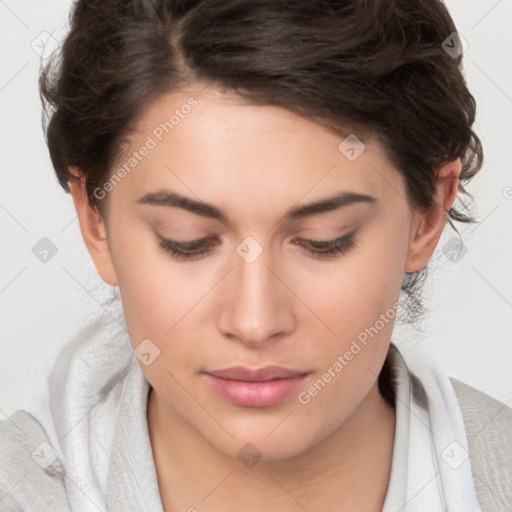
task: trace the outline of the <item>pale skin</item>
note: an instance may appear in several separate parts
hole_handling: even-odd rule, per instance
[[[394,321],[390,321],[310,403],[301,405],[295,392],[273,407],[242,407],[230,403],[207,386],[202,371],[237,365],[260,367],[271,363],[311,373],[298,391],[307,391],[366,328],[370,326],[398,300],[403,274],[424,268],[435,250],[456,195],[461,166],[459,159],[440,167],[433,207],[421,212],[411,210],[406,202],[405,179],[388,161],[381,146],[365,139],[366,150],[352,163],[337,149],[342,139],[324,127],[279,107],[250,105],[232,94],[203,86],[162,96],[145,113],[126,155],[141,147],[155,128],[193,95],[199,104],[171,130],[158,143],[110,193],[106,219],[89,206],[82,181],[69,181],[84,241],[103,281],[118,286],[133,348],[148,337],[162,352],[149,367],[140,365],[152,387],[147,406],[148,425],[162,501],[165,511],[217,511],[381,511],[389,481],[395,426],[394,410],[379,393],[376,381],[389,347]],[[181,208],[137,203],[146,193],[168,190],[218,207],[228,221],[204,217]],[[290,209],[346,191],[368,195],[376,199],[289,221],[284,216]],[[184,241],[213,236],[214,248],[196,259],[180,262],[159,246],[156,233],[171,240]],[[346,253],[324,258],[314,257],[293,241],[332,240],[355,230],[353,246]],[[254,238],[264,251],[249,265],[235,250],[248,235]],[[246,467],[236,455],[250,441],[263,456],[253,467]]]

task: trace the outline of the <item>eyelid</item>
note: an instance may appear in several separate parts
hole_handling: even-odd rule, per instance
[[[353,230],[337,238],[333,239],[329,239],[325,240],[325,239],[320,240],[316,239],[309,239],[303,240],[310,243],[312,243],[323,246],[328,246],[337,244],[351,238],[356,234],[357,228],[354,228]]]
[[[302,251],[314,258],[323,259],[330,259],[334,257],[348,253],[354,246],[358,245],[355,241],[355,235],[359,227],[355,227],[352,231],[335,239],[321,240],[295,239],[294,243],[300,247]],[[171,253],[174,259],[184,261],[192,261],[201,259],[203,255],[208,255],[216,252],[215,247],[219,243],[209,243],[207,241],[217,236],[212,235],[198,239],[189,240],[181,242],[162,237],[159,233],[155,232],[160,247],[165,251]]]
[[[200,247],[214,237],[212,236],[207,236],[199,239],[195,239],[182,241],[178,241],[174,240],[164,237],[157,233],[160,242],[164,242],[169,245],[175,246],[179,249],[192,250],[197,247]]]
[[[177,241],[164,237],[158,233],[156,233],[160,241],[181,249],[192,250],[195,247],[201,246],[215,237],[210,235],[202,238],[183,241]],[[334,239],[302,239],[302,241],[323,246],[329,246],[346,240],[354,235],[357,231],[357,227],[351,231]]]

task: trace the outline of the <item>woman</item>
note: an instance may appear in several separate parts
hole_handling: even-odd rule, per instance
[[[423,312],[419,292],[425,269],[447,223],[474,221],[454,207],[456,196],[482,166],[481,142],[472,130],[476,106],[461,73],[462,42],[444,5],[431,0],[373,2],[157,1],[88,2],[76,2],[58,69],[51,65],[42,71],[40,86],[47,117],[47,138],[54,169],[63,188],[72,194],[84,241],[102,280],[119,289],[124,321],[98,321],[83,328],[60,358],[52,375],[50,402],[33,415],[21,410],[2,424],[2,505],[8,510],[143,510],[168,511],[297,510],[368,511],[509,510],[512,502],[511,472],[497,471],[494,463],[511,468],[511,410],[493,399],[426,366],[422,375],[412,373],[391,338],[396,317],[414,323]]]

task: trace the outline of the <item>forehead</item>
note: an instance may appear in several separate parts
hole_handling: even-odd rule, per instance
[[[216,89],[197,89],[167,94],[147,107],[131,138],[131,146],[117,165],[125,164],[134,152],[149,146],[125,181],[132,194],[142,195],[159,187],[165,187],[207,199],[207,196],[224,201],[235,199],[265,198],[265,202],[298,202],[303,197],[310,200],[337,192],[347,191],[364,193],[379,197],[391,192],[394,186],[400,186],[400,178],[385,156],[381,147],[373,140],[364,139],[364,151],[352,162],[339,148],[345,136],[335,134],[318,124],[281,107],[249,104],[235,94],[221,92]]]

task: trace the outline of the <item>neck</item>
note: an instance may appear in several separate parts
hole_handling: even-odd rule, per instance
[[[394,409],[383,399],[376,382],[365,398],[341,426],[320,442],[301,454],[284,460],[262,460],[247,469],[239,460],[219,451],[170,411],[152,388],[148,401],[148,425],[162,501],[166,512],[201,509],[202,501],[207,501],[209,511],[262,510],[271,502],[274,509],[295,511],[302,507],[307,510],[374,511],[382,509],[389,481],[395,425]]]

